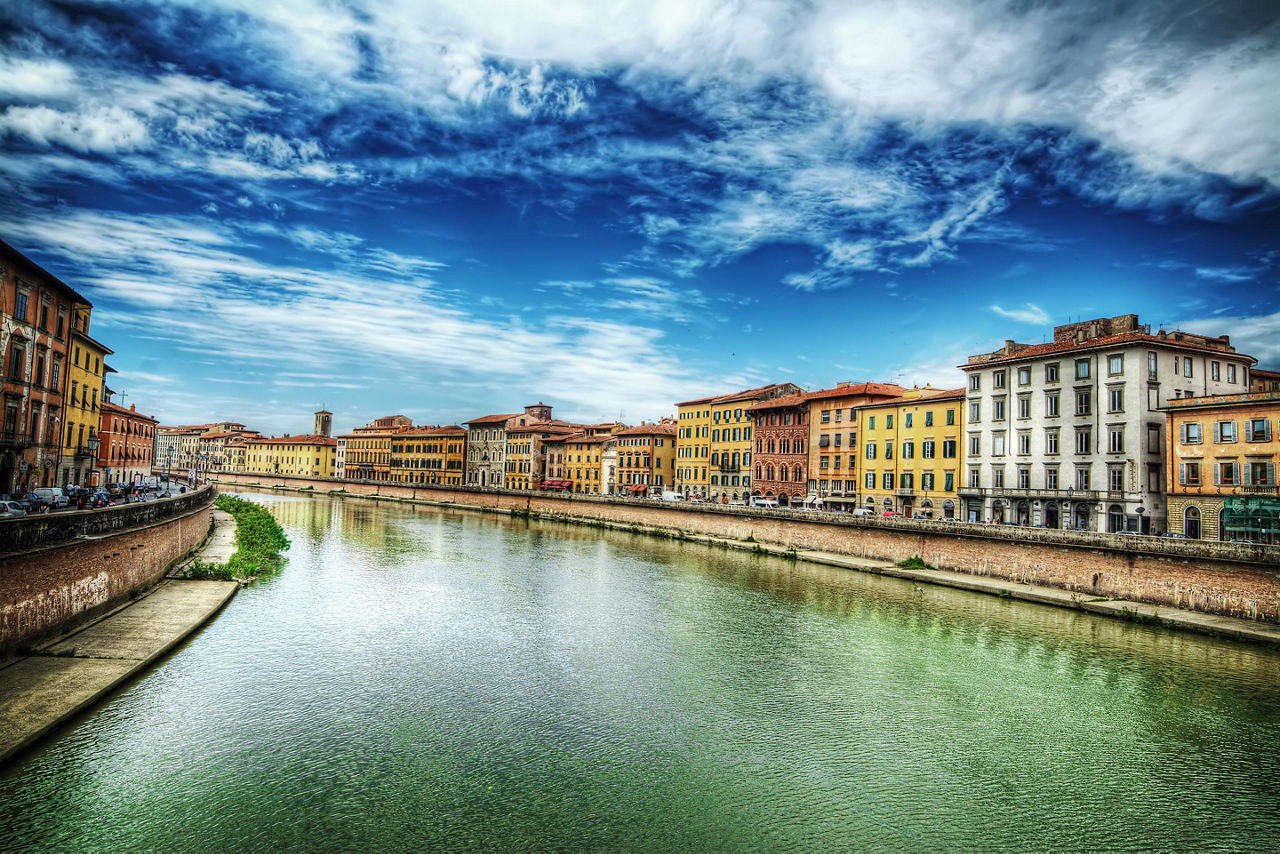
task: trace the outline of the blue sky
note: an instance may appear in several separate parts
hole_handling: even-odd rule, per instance
[[[268,433],[309,431],[313,409],[330,408],[340,431],[398,412],[424,423],[448,423],[546,400],[562,418],[636,421],[673,413],[675,401],[782,380],[817,389],[848,379],[960,385],[958,364],[1009,339],[1039,343],[1057,322],[1134,312],[1152,326],[1224,334],[1270,369],[1280,369],[1280,16],[1274,3],[909,2],[645,0],[641,2],[288,2],[38,3],[11,0],[0,9],[0,234],[93,300],[95,334],[115,350],[113,387],[165,424],[235,419]]]

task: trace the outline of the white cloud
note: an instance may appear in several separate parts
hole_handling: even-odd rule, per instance
[[[35,144],[44,146],[61,145],[80,152],[109,153],[149,148],[152,142],[148,129],[138,116],[118,106],[90,106],[82,111],[63,112],[43,106],[11,106],[0,117],[0,130],[22,137]]]
[[[998,305],[991,305],[990,310],[1001,316],[1023,323],[1035,325],[1047,325],[1050,321],[1050,317],[1042,308],[1028,302],[1022,309],[1006,309]]]
[[[1218,336],[1229,335],[1233,347],[1239,352],[1252,356],[1258,360],[1258,367],[1270,370],[1280,370],[1280,312],[1262,315],[1215,315],[1178,321],[1176,328],[1199,334]]]

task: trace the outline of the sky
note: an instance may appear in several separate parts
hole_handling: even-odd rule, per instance
[[[1155,328],[1227,335],[1264,368],[1280,369],[1280,5],[1261,2],[718,0],[435,2],[431,0],[170,0],[164,3],[7,1],[0,5],[0,236],[93,301],[92,333],[114,350],[111,388],[165,425],[235,420],[268,434],[310,432],[315,409],[330,409],[338,432],[399,412],[422,424],[456,423],[545,400],[562,419],[637,422],[675,413],[675,402],[782,381],[817,390],[847,380],[958,387],[965,358],[1015,341],[1050,341],[1053,324],[1132,313]]]

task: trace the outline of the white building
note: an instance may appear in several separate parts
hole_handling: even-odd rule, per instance
[[[339,480],[345,478],[346,441],[346,437],[340,437],[336,439],[335,456],[335,470],[334,477]]]
[[[1154,333],[1139,324],[1137,314],[1055,327],[1053,343],[1027,346],[1008,339],[999,351],[972,356],[961,368],[967,375],[964,471],[960,490],[963,520],[1100,531],[1166,530],[1163,466],[1165,417],[1160,408],[1168,399],[1247,392],[1254,358],[1236,353],[1227,336],[1216,338],[1175,331]]]

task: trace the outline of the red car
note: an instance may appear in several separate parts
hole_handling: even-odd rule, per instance
[[[898,517],[902,517],[902,513],[898,511],[889,510],[882,513],[883,517],[888,518]]]

